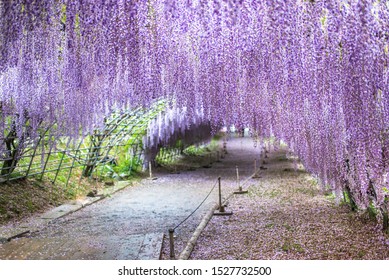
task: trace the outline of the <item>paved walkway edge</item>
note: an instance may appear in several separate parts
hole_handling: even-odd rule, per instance
[[[220,205],[216,204],[211,208],[210,208],[194,232],[191,238],[188,242],[184,250],[180,254],[178,259],[181,260],[187,260],[189,257],[200,235],[210,220],[212,218],[213,214],[219,206]]]
[[[103,192],[98,194],[98,196],[94,197],[86,197],[80,200],[75,200],[52,209],[44,213],[36,219],[33,223],[27,224],[22,224],[18,227],[8,230],[4,230],[4,228],[0,228],[0,244],[6,243],[14,239],[22,236],[26,234],[38,231],[40,227],[48,225],[51,222],[57,219],[65,216],[75,212],[83,208],[99,201],[127,187],[132,184],[128,181],[118,181],[114,186],[103,190]]]
[[[188,242],[184,250],[180,254],[178,259],[181,260],[188,260],[193,249],[200,235],[212,217],[214,213],[219,207],[220,206],[216,203],[206,214],[203,218],[199,225],[194,232],[191,238]],[[241,185],[242,186],[243,186],[251,179],[256,175],[257,175],[257,172],[255,172],[247,178]],[[222,204],[226,204],[230,198],[234,195],[234,192],[231,192],[224,200]]]

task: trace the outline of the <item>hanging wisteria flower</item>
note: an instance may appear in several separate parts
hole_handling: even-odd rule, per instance
[[[309,171],[318,175],[324,185],[331,185],[335,191],[348,190],[360,208],[367,207],[371,199],[375,199],[378,206],[384,204],[389,170],[389,1],[325,0],[306,1],[298,0],[257,1],[241,0],[163,0],[53,1],[13,0],[0,2],[0,125],[3,137],[14,128],[19,137],[28,125],[30,136],[38,134],[40,127],[54,124],[60,135],[79,136],[80,132],[87,134],[111,111],[124,108],[147,107],[162,98],[174,102],[172,111],[157,119],[155,126],[149,132],[157,142],[165,142],[179,129],[210,122],[215,131],[224,125],[235,124],[236,128],[250,127],[254,135],[265,137],[273,135],[285,141],[301,159]]]

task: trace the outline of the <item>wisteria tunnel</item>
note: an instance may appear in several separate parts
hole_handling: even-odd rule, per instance
[[[207,214],[192,214],[199,202],[192,204],[179,195],[180,184],[212,187],[217,201],[216,186],[219,175],[227,184],[250,185],[245,198],[260,197],[250,208],[251,222],[261,228],[259,219],[256,223],[253,217],[265,209],[269,199],[279,199],[285,189],[291,198],[297,192],[320,197],[341,211],[339,215],[353,215],[348,225],[357,224],[368,215],[371,219],[353,232],[377,234],[367,242],[378,250],[373,253],[365,249],[349,253],[307,255],[309,244],[290,236],[277,245],[281,253],[257,254],[252,244],[250,253],[230,256],[208,255],[216,258],[389,258],[389,1],[384,0],[123,0],[0,0],[0,191],[0,206],[3,228],[0,232],[0,258],[19,258],[6,248],[14,244],[30,248],[27,241],[37,236],[43,240],[51,238],[45,229],[26,231],[11,237],[2,232],[12,232],[16,227],[8,211],[18,203],[5,195],[5,190],[35,186],[67,193],[86,179],[90,187],[100,182],[115,185],[138,178],[151,197],[163,200],[163,193],[171,199],[188,205],[188,213],[177,205],[174,213],[181,211],[186,212],[175,219],[179,221],[190,213],[201,219]],[[107,208],[127,217],[125,205],[138,205],[135,199],[147,210],[147,199],[135,191]],[[262,215],[264,231],[278,228],[271,215],[290,211],[280,208],[287,199],[277,201],[274,211]],[[292,232],[291,227],[314,224],[303,220],[305,210],[300,209],[288,225],[279,224],[283,231]],[[309,185],[307,190],[282,180],[287,172],[299,183]],[[189,201],[203,198],[205,194],[186,189]],[[317,202],[308,207],[309,211],[322,211],[326,207]],[[186,157],[187,168],[179,174],[177,162]],[[173,184],[179,190],[171,196],[163,184]],[[101,242],[100,236],[106,229],[92,221]],[[132,216],[133,226],[149,228]],[[207,258],[199,248],[192,258]],[[217,230],[209,232],[199,239],[212,248],[206,236]],[[137,258],[123,254],[105,258]],[[317,183],[317,192],[308,183],[310,179]],[[85,258],[79,252],[68,258]],[[259,230],[246,240],[265,233]],[[250,241],[245,242],[239,250],[245,251]],[[166,234],[162,246],[169,248]],[[146,219],[153,224],[154,218],[145,214]],[[207,167],[208,171],[196,171],[200,166]],[[224,212],[221,202],[215,209]],[[56,229],[55,237],[59,238],[61,230]],[[133,229],[133,234],[141,234],[138,228]],[[192,225],[195,232],[200,220]],[[294,209],[302,206],[292,201]],[[171,210],[163,208],[163,216]],[[184,237],[177,244],[188,242]],[[196,168],[194,162],[203,160]],[[73,223],[70,218],[62,223]],[[190,171],[194,172],[180,181]],[[97,257],[91,253],[86,258]]]

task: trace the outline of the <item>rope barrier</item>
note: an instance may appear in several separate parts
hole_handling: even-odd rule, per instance
[[[169,233],[170,251],[170,257],[171,259],[175,259],[174,242],[174,234],[175,230],[188,220],[204,203],[212,193],[216,186],[219,181],[219,178],[215,183],[214,185],[207,195],[199,205],[183,220],[174,227],[169,229]]]
[[[199,205],[199,206],[194,209],[186,218],[173,228],[173,230],[175,230],[191,217],[204,203],[208,198],[215,188],[218,182],[218,180],[217,180],[214,185],[210,191],[204,199]]]
[[[221,177],[219,177],[210,191],[201,203],[183,220],[173,228],[169,228],[170,252],[170,258],[175,260],[174,243],[174,231],[189,219],[204,203],[208,198],[215,188],[218,183],[219,187],[219,205],[215,205],[212,209],[212,211],[207,213],[206,218],[206,222],[203,220],[199,226],[200,229],[204,228],[206,224],[209,220],[212,215],[231,215],[233,212],[225,212],[224,207],[224,203],[229,200],[232,195],[240,193],[247,193],[247,191],[243,191],[242,188],[246,184],[257,175],[256,161],[255,159],[254,166],[254,173],[247,178],[241,183],[239,179],[239,171],[236,165],[237,178],[237,182],[239,187],[239,192],[233,192],[225,198],[223,202],[221,200],[221,182],[220,184]],[[180,259],[185,259],[189,256],[192,249],[198,237],[192,236],[192,237],[185,249],[180,255]],[[218,208],[220,212],[216,213],[214,210]]]
[[[196,243],[198,238],[205,227],[213,215],[215,215],[215,211],[220,207],[219,203],[215,203],[213,207],[209,209],[209,210],[203,218],[202,220],[196,229],[190,240],[188,242],[184,250],[180,254],[178,259],[181,260],[187,260],[189,257]],[[234,194],[234,192],[232,192],[223,200],[222,204],[225,204]],[[174,244],[171,243],[171,258],[175,259],[174,258]],[[255,171],[254,173],[247,178],[243,183],[242,185],[246,184],[256,173]],[[173,240],[173,236],[172,234],[171,240]],[[173,232],[170,233],[173,234]]]

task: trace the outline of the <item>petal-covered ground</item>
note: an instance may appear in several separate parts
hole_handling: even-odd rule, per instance
[[[233,215],[228,217],[214,216],[201,234],[191,255],[190,259],[389,259],[388,239],[381,231],[378,223],[365,214],[352,212],[347,205],[338,201],[330,194],[323,193],[317,183],[289,153],[286,147],[275,149],[271,148],[267,160],[266,169],[260,169],[261,178],[248,180],[244,187],[250,189],[248,194],[230,196],[227,211],[233,211]],[[183,250],[205,214],[217,201],[217,187],[204,203],[190,218],[186,219],[199,205],[217,182],[218,175],[222,177],[222,196],[226,197],[237,189],[236,169],[238,165],[241,182],[245,181],[254,172],[254,160],[260,158],[260,147],[255,147],[251,138],[232,137],[227,144],[228,153],[222,160],[209,165],[209,157],[205,156],[198,159],[186,158],[185,166],[178,175],[162,170],[156,170],[157,181],[145,179],[101,201],[55,221],[47,227],[25,237],[0,246],[0,252],[7,246],[19,246],[18,252],[31,255],[31,259],[135,259],[128,249],[119,243],[126,241],[130,235],[165,233],[162,251],[162,259],[169,259],[170,252],[167,234],[168,229],[180,225],[175,232],[175,253],[177,257]],[[76,248],[86,245],[90,254],[70,253],[72,246]],[[64,241],[63,251],[58,251],[55,243],[59,240]],[[19,247],[27,241],[40,247],[35,249],[30,246]],[[95,253],[103,248],[107,253],[102,255]],[[116,256],[118,245],[123,252]]]
[[[369,218],[367,214],[351,212],[348,206],[328,194],[324,194],[313,177],[306,173],[300,164],[295,165],[293,159],[288,157],[286,149],[275,149],[269,155],[267,170],[261,170],[261,177],[249,187],[249,193],[244,195],[235,195],[230,199],[229,208],[234,214],[230,216],[214,216],[200,236],[190,258],[195,259],[389,259],[389,242],[375,221]]]

